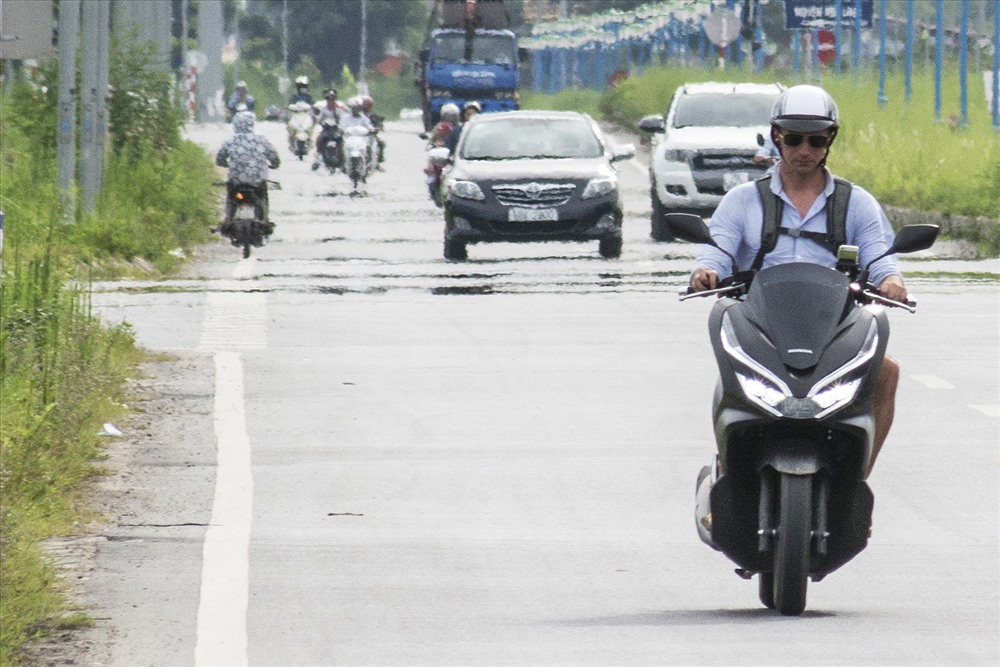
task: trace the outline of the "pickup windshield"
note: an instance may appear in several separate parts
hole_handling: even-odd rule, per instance
[[[769,125],[771,110],[778,95],[760,94],[732,94],[701,93],[684,95],[678,100],[672,126],[679,128],[691,126],[702,127],[754,127]]]

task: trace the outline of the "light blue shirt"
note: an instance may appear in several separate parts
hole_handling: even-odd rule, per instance
[[[736,186],[723,197],[710,221],[711,234],[718,245],[735,256],[739,271],[750,269],[760,247],[763,222],[763,207],[754,181]],[[889,221],[875,198],[860,186],[853,185],[846,218],[846,243],[860,248],[859,262],[862,267],[888,249],[895,237]],[[781,226],[793,229],[826,233],[827,229],[825,203],[835,190],[832,174],[826,169],[827,183],[825,189],[816,199],[804,219],[783,191],[779,169],[771,177],[771,190],[784,201]],[[763,268],[791,262],[806,262],[835,267],[837,258],[828,249],[810,239],[779,234],[775,248],[764,257]],[[732,261],[715,247],[705,245],[698,256],[694,267],[715,270],[723,278],[732,272]],[[900,275],[895,257],[889,256],[875,263],[871,269],[870,282],[879,285],[890,275]]]

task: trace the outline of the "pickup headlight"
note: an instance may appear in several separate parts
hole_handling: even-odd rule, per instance
[[[599,197],[608,195],[617,190],[617,179],[612,176],[607,177],[591,179],[587,184],[581,196],[584,199]]]
[[[449,189],[450,194],[458,198],[469,199],[479,201],[483,201],[485,198],[484,194],[480,187],[475,182],[466,180],[456,180],[451,183]]]
[[[690,153],[689,151],[677,149],[666,149],[664,152],[664,159],[668,162],[686,162]]]

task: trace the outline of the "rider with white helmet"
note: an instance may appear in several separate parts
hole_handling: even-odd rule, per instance
[[[784,90],[773,105],[770,135],[782,155],[772,174],[756,181],[737,185],[724,196],[711,219],[712,236],[721,248],[735,256],[736,266],[721,250],[705,245],[697,259],[689,284],[695,292],[716,288],[720,279],[735,271],[743,271],[791,262],[809,262],[835,267],[838,243],[859,246],[859,264],[864,266],[890,248],[894,234],[880,205],[867,190],[835,177],[825,166],[829,151],[840,127],[839,108],[825,89],[812,85],[797,85]],[[886,355],[876,383],[874,398],[875,431],[872,458],[873,463],[892,423],[899,365]],[[890,255],[872,265],[870,280],[884,297],[905,303],[908,295],[895,259]]]

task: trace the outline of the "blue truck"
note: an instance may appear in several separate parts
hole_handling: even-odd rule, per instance
[[[424,129],[429,131],[440,118],[441,106],[454,102],[461,110],[468,101],[479,101],[483,113],[519,109],[519,63],[525,58],[525,51],[518,47],[516,34],[509,29],[510,20],[502,0],[437,0],[433,8],[424,46],[420,53],[419,72],[415,83],[420,88]]]

